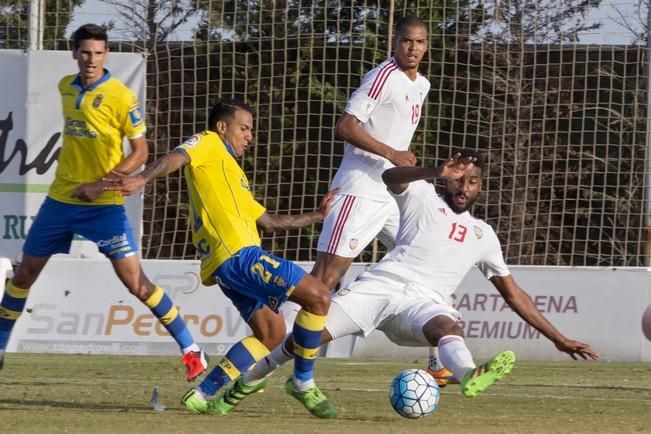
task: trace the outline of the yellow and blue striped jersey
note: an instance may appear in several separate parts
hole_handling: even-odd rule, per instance
[[[201,278],[205,285],[216,284],[213,274],[221,264],[244,247],[253,246],[260,246],[261,242],[255,221],[267,210],[253,198],[246,175],[220,138],[217,133],[208,130],[194,135],[177,148],[185,151],[191,158],[191,162],[185,166],[184,171],[191,201],[191,221],[193,242],[200,255],[201,261]]]
[[[137,98],[131,90],[105,70],[102,78],[87,88],[83,88],[78,75],[69,75],[62,78],[58,86],[61,97],[64,125],[62,133],[63,143],[59,158],[55,179],[49,190],[49,196],[58,201],[71,204],[99,205],[116,204],[124,204],[124,199],[118,192],[106,191],[93,202],[89,203],[71,197],[74,190],[80,184],[98,181],[123,160],[123,138],[135,139],[145,134],[146,128],[139,106]]]

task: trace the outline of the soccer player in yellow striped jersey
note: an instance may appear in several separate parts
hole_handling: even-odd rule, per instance
[[[138,253],[138,248],[123,206],[124,198],[117,192],[108,190],[109,183],[102,179],[111,172],[130,173],[142,166],[147,158],[146,126],[135,94],[103,67],[108,54],[106,30],[93,24],[83,25],[73,33],[73,57],[77,62],[80,72],[62,78],[58,86],[61,96],[64,122],[62,134],[63,141],[54,182],[33,223],[23,248],[23,258],[12,279],[6,283],[5,291],[0,304],[0,367],[13,326],[23,310],[31,287],[53,253],[68,253],[74,234],[78,234],[96,243],[103,254],[110,259],[118,276],[132,294],[145,303],[177,342],[182,352],[189,382],[207,369],[207,361],[204,353],[195,342],[172,300],[143,273]],[[133,151],[127,156],[123,155],[122,143],[126,135]]]
[[[222,101],[212,108],[208,122],[208,130],[194,135],[170,153],[160,158],[138,175],[127,177],[117,175],[112,178],[116,189],[125,194],[132,194],[156,177],[165,175],[183,167],[191,201],[193,242],[201,258],[201,277],[205,285],[218,284],[251,328],[254,334],[234,345],[197,388],[187,392],[183,398],[184,406],[196,413],[226,413],[239,402],[237,395],[216,397],[218,390],[233,381],[239,381],[241,375],[283,340],[286,331],[284,320],[278,309],[283,302],[290,300],[302,306],[293,326],[295,360],[294,373],[285,384],[286,392],[300,401],[313,415],[323,418],[336,418],[336,408],[314,383],[313,369],[329,305],[329,291],[323,282],[308,274],[295,264],[261,249],[258,226],[267,231],[287,230],[301,227],[322,220],[329,211],[334,192],[327,192],[318,211],[295,215],[270,215],[254,198],[247,178],[237,161],[248,148],[252,139],[253,121],[252,108],[238,101]],[[264,387],[264,382],[248,386],[246,393],[251,393]]]

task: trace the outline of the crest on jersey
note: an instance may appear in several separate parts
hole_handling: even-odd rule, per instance
[[[446,209],[444,208],[438,208],[439,212],[443,213],[442,214],[447,216]]]
[[[480,227],[476,226],[474,226],[474,232],[477,239],[481,239],[483,236],[483,232]]]
[[[96,97],[93,101],[92,105],[96,110],[101,104],[103,99],[103,95],[101,94],[97,96]]]
[[[344,288],[337,291],[336,290],[336,295],[339,296],[344,296],[350,293],[352,291],[348,288]]]
[[[357,247],[359,243],[359,240],[355,238],[352,238],[349,242],[349,247],[351,250],[355,250]]]
[[[241,181],[241,186],[245,189],[249,191],[250,191],[250,187],[247,178],[243,176],[240,181]]]

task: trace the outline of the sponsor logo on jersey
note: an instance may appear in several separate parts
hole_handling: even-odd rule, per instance
[[[440,208],[438,209],[440,213],[441,212],[442,214],[447,216],[446,209],[444,208]]]
[[[483,232],[480,227],[476,226],[474,226],[474,232],[477,239],[481,239],[483,236]]]
[[[359,240],[355,238],[351,238],[349,242],[349,246],[351,250],[355,250],[357,248],[359,241]]]
[[[348,288],[343,288],[336,292],[336,295],[339,296],[344,296],[350,293],[352,291]]]
[[[182,143],[182,145],[193,148],[194,147],[199,143],[200,139],[199,135],[197,135],[195,134]]]
[[[129,113],[130,120],[133,126],[135,127],[139,125],[143,122],[142,115],[142,114],[139,107],[134,107]]]
[[[280,276],[276,276],[273,280],[273,283],[278,287],[283,288],[287,288],[288,286],[288,284],[286,280]]]
[[[92,105],[96,110],[101,104],[103,99],[103,95],[101,94],[97,96],[96,97],[93,101]]]

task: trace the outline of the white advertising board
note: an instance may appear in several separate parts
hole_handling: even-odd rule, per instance
[[[0,50],[0,70],[3,78],[0,82],[0,171],[0,246],[0,256],[15,259],[21,251],[24,240],[53,179],[57,164],[57,159],[61,144],[61,130],[63,123],[60,98],[57,87],[58,82],[62,76],[77,72],[77,65],[70,52],[46,51]],[[145,60],[141,55],[130,53],[110,53],[105,66],[137,94],[142,104],[145,100]],[[142,195],[136,195],[127,199],[127,212],[134,230],[134,235],[138,241],[141,235]],[[94,244],[83,240],[76,240],[71,250],[71,256],[86,257],[99,255]],[[129,150],[126,142],[124,150]]]
[[[8,347],[9,351],[108,354],[177,354],[177,346],[143,304],[129,294],[116,277],[108,261],[104,259],[53,258],[32,289],[25,312],[17,323]],[[566,336],[591,344],[605,361],[651,361],[651,271],[639,268],[586,268],[512,267],[514,278],[531,296],[541,312]],[[461,312],[469,346],[479,362],[501,350],[512,349],[521,360],[568,360],[568,356],[557,351],[547,339],[528,326],[507,307],[491,284],[478,271],[471,271],[455,295],[454,306]],[[165,261],[146,260],[142,263],[147,275],[174,299],[197,341],[213,355],[222,354],[234,343],[250,333],[248,327],[217,286],[205,287],[199,283],[199,261]],[[377,332],[364,339],[346,339],[329,344],[327,355],[334,357],[427,357],[427,348],[399,347],[386,339],[382,333]],[[367,264],[355,264],[344,280],[349,281],[366,268]],[[311,269],[311,263],[301,263],[306,270]],[[295,309],[288,305],[290,318]]]

